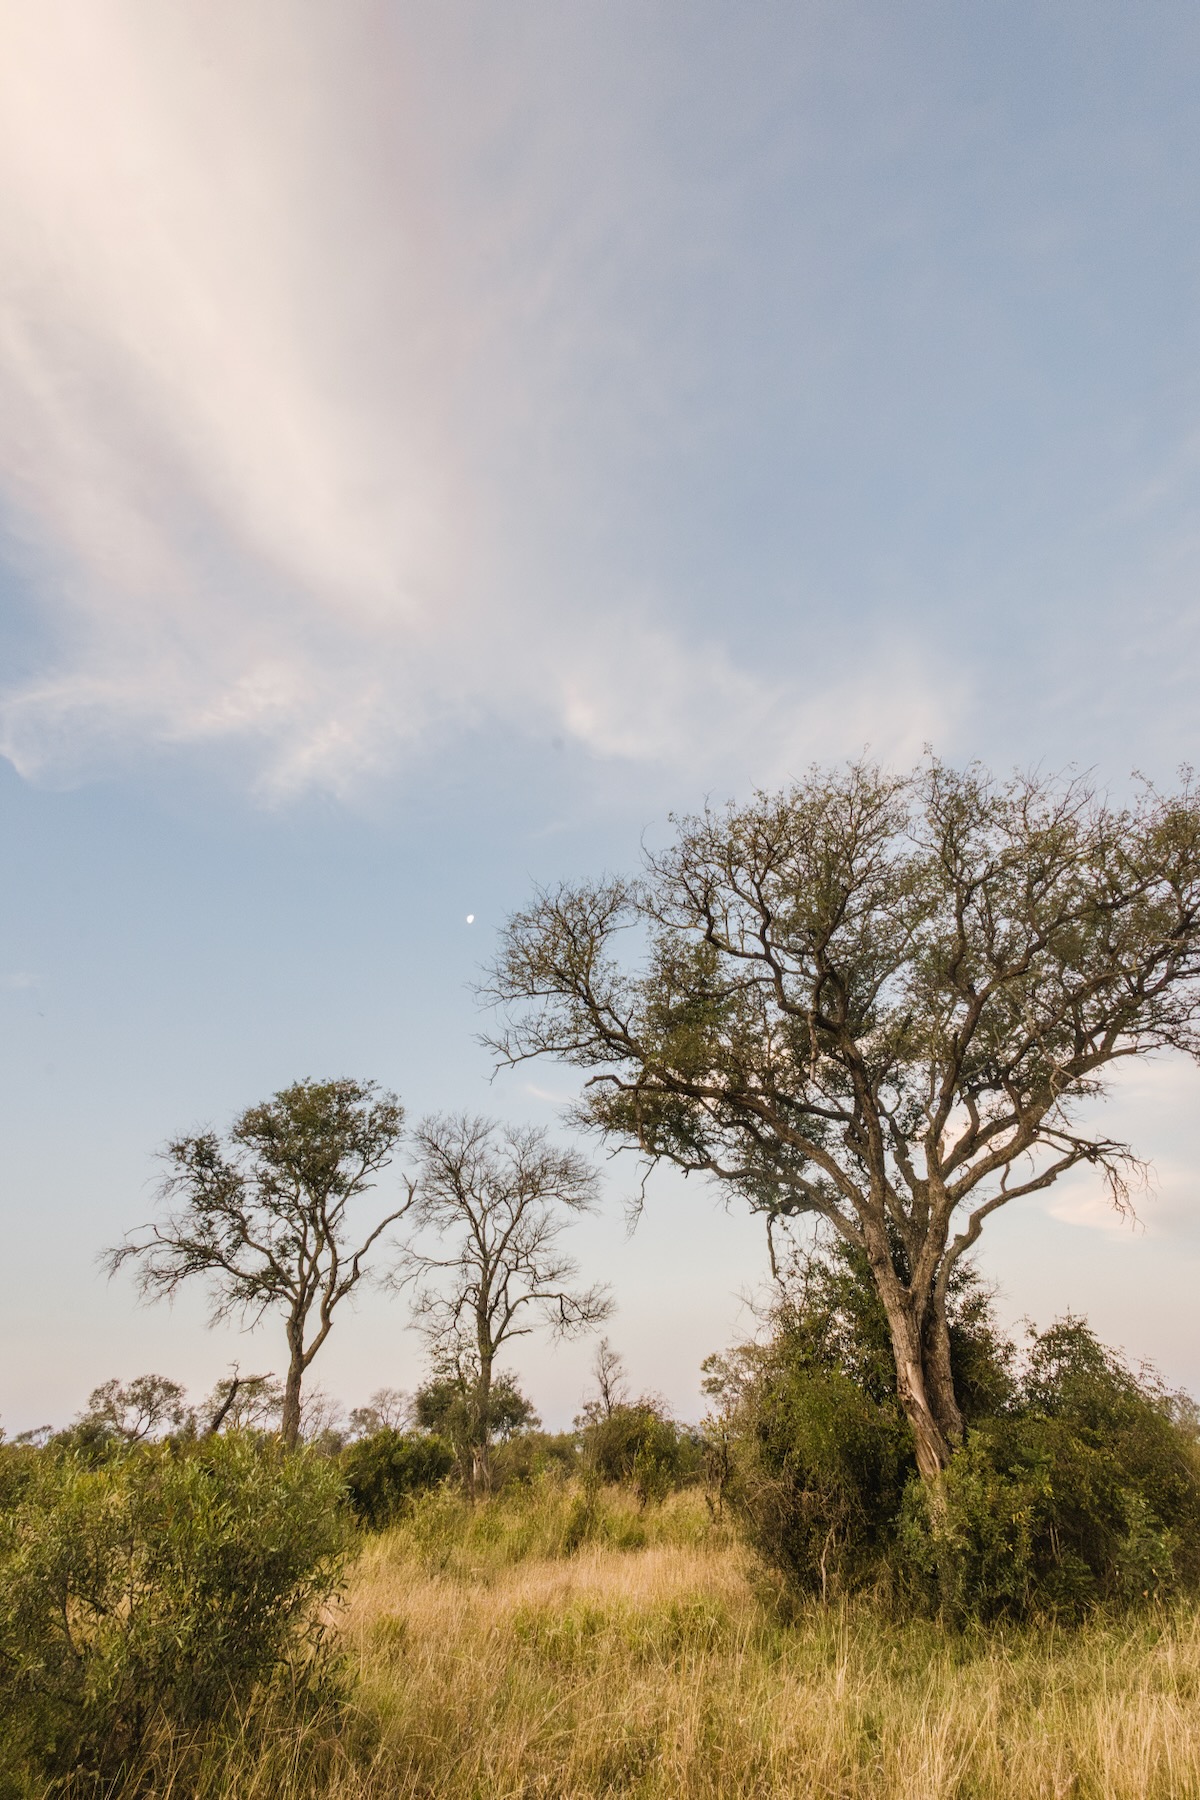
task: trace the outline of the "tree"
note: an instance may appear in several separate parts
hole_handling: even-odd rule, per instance
[[[407,1424],[411,1410],[411,1404],[408,1393],[385,1385],[373,1392],[366,1405],[352,1409],[349,1416],[350,1439],[355,1440],[375,1435],[382,1431],[401,1432]]]
[[[96,1444],[111,1442],[133,1445],[168,1432],[194,1429],[195,1418],[182,1385],[158,1374],[146,1374],[124,1384],[114,1378],[91,1392],[87,1408],[70,1428],[70,1435],[77,1441]]]
[[[596,1390],[594,1396],[585,1398],[581,1412],[575,1422],[578,1428],[611,1418],[616,1410],[629,1404],[629,1391],[623,1359],[606,1338],[601,1339],[593,1359],[592,1372]]]
[[[239,1115],[224,1146],[212,1130],[174,1140],[162,1152],[169,1169],[160,1193],[169,1210],[164,1220],[148,1225],[106,1254],[110,1273],[134,1260],[142,1293],[151,1299],[173,1296],[182,1284],[197,1276],[209,1285],[212,1323],[237,1315],[256,1326],[269,1311],[283,1312],[288,1353],[280,1429],[285,1445],[294,1445],[300,1433],[302,1379],[331,1331],[335,1311],[366,1275],[368,1254],[383,1232],[407,1210],[413,1195],[407,1182],[402,1203],[376,1222],[352,1249],[349,1212],[391,1160],[403,1124],[403,1110],[397,1098],[372,1084],[345,1080],[299,1082]]]
[[[489,1445],[495,1429],[496,1360],[504,1345],[544,1324],[560,1337],[582,1333],[608,1316],[612,1304],[602,1287],[576,1288],[577,1264],[560,1249],[561,1234],[572,1218],[593,1209],[596,1193],[595,1174],[578,1152],[553,1148],[541,1130],[505,1128],[485,1119],[462,1115],[428,1120],[415,1133],[421,1161],[413,1205],[413,1222],[433,1235],[429,1249],[411,1241],[403,1251],[394,1276],[399,1284],[416,1283],[414,1310],[431,1343],[440,1368],[451,1371],[467,1395],[472,1488],[485,1491],[489,1480]]]
[[[999,783],[976,766],[957,772],[932,759],[907,776],[863,764],[810,776],[787,791],[675,821],[675,842],[647,860],[643,876],[546,890],[510,921],[484,994],[508,1009],[492,1045],[507,1064],[547,1054],[591,1072],[576,1117],[648,1159],[715,1176],[771,1219],[809,1214],[863,1254],[886,1314],[898,1386],[923,1476],[936,1479],[962,1435],[945,1308],[951,1276],[993,1212],[1085,1163],[1102,1171],[1119,1206],[1138,1167],[1128,1147],[1094,1132],[1082,1117],[1118,1061],[1160,1050],[1200,1050],[1200,804],[1190,774],[1172,797],[1146,787],[1130,808],[1112,807],[1083,779],[1019,775]],[[620,934],[632,929],[643,951],[640,963],[620,956]]]
[[[455,1352],[436,1355],[430,1378],[413,1395],[412,1418],[419,1432],[428,1434],[452,1446],[461,1479],[475,1491],[491,1486],[491,1450],[496,1443],[505,1444],[522,1433],[538,1431],[542,1422],[530,1398],[522,1392],[512,1374],[493,1370],[487,1398],[481,1398],[479,1387],[479,1358],[473,1351],[461,1348]]]

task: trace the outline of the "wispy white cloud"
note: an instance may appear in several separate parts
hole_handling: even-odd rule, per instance
[[[39,976],[22,970],[0,975],[0,988],[16,992],[26,991],[36,988],[39,984]]]
[[[733,764],[761,778],[830,748],[910,749],[952,723],[950,703],[879,649],[837,680],[812,669],[768,677],[743,665],[728,641],[692,641],[668,600],[631,607],[593,571],[583,597],[564,603],[562,570],[516,553],[538,523],[504,516],[521,497],[520,471],[496,472],[496,446],[508,440],[518,456],[546,436],[547,373],[523,382],[523,359],[537,353],[538,315],[558,321],[543,355],[568,375],[591,274],[577,218],[555,231],[538,215],[528,173],[474,185],[446,154],[419,49],[381,9],[358,3],[327,11],[260,0],[248,5],[0,0],[0,469],[13,557],[41,597],[52,638],[38,674],[4,694],[0,746],[23,772],[75,772],[149,743],[241,745],[261,788],[346,787],[452,730],[486,723],[569,735],[600,756],[709,768]],[[496,71],[464,58],[456,108],[494,123],[497,111]],[[612,191],[596,199],[601,236],[614,216]]]

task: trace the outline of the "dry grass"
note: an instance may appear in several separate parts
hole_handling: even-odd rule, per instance
[[[339,1629],[356,1683],[355,1708],[335,1729],[319,1722],[251,1749],[251,1734],[207,1770],[200,1791],[252,1800],[433,1800],[568,1800],[617,1795],[649,1800],[737,1800],[796,1795],[865,1800],[1200,1800],[1200,1618],[1187,1611],[1067,1634],[1002,1632],[950,1639],[931,1624],[897,1625],[866,1609],[812,1611],[785,1627],[758,1596],[744,1555],[687,1495],[644,1522],[628,1503],[611,1499],[583,1522],[593,1535],[567,1554],[580,1532],[579,1502],[553,1498],[520,1508],[499,1505],[473,1516],[443,1501],[405,1528],[369,1543],[357,1568]]]

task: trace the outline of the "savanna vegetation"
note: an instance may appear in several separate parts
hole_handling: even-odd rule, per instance
[[[215,1318],[276,1325],[281,1372],[230,1373],[198,1404],[162,1375],[102,1384],[73,1424],[0,1445],[0,1796],[358,1797],[643,1796],[1200,1797],[1200,1423],[1193,1403],[1107,1346],[1074,1314],[1015,1340],[1000,1328],[973,1254],[990,1214],[1089,1164],[1128,1205],[1135,1154],[1092,1129],[1090,1107],[1121,1058],[1200,1048],[1200,807],[1190,786],[1119,811],[1076,781],[989,778],[932,764],[905,778],[861,766],[681,824],[641,877],[545,892],[510,922],[487,991],[506,1011],[494,1041],[503,1061],[551,1054],[588,1073],[574,1123],[614,1145],[703,1176],[765,1217],[772,1282],[757,1335],[705,1364],[706,1417],[681,1424],[654,1393],[636,1393],[607,1339],[572,1430],[549,1432],[502,1358],[517,1338],[588,1333],[612,1315],[612,1296],[581,1273],[563,1238],[599,1196],[588,1160],[536,1131],[457,1114],[406,1126],[400,1100],[367,1081],[299,1082],[215,1130],[168,1143],[158,1217],[106,1254],[153,1299],[202,1281]],[[414,1395],[382,1388],[346,1418],[311,1381],[315,1359],[365,1281],[404,1297],[428,1348],[427,1380]]]
[[[510,1415],[490,1446],[488,1492],[474,1482],[473,1395],[437,1376],[404,1406],[387,1390],[337,1429],[318,1415],[311,1442],[289,1449],[271,1429],[208,1429],[177,1388],[156,1378],[101,1387],[77,1424],[43,1442],[0,1446],[0,1794],[213,1796],[746,1796],[813,1792],[852,1796],[1200,1796],[1200,1751],[1192,1723],[1200,1685],[1200,1449],[1189,1403],[1119,1358],[1070,1316],[1018,1346],[1002,1336],[976,1278],[961,1276],[949,1310],[968,1424],[935,1516],[896,1389],[885,1316],[851,1254],[837,1249],[788,1269],[761,1335],[706,1365],[712,1410],[699,1428],[681,1427],[654,1396],[632,1395],[618,1356],[601,1344],[592,1389],[570,1433],[546,1433],[511,1377],[496,1382]],[[456,1447],[451,1420],[459,1402],[468,1426]]]

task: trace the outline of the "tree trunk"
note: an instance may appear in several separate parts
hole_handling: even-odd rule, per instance
[[[927,1398],[940,1431],[952,1449],[960,1445],[964,1435],[964,1423],[955,1392],[951,1359],[950,1342],[944,1299],[939,1300],[936,1294],[930,1303],[923,1336],[923,1363]]]
[[[490,1400],[493,1370],[492,1355],[481,1353],[474,1408],[471,1481],[473,1498],[490,1492],[491,1480],[490,1453]]]
[[[292,1342],[292,1335],[289,1331],[289,1365],[286,1379],[280,1433],[284,1446],[289,1449],[295,1448],[299,1438],[301,1418],[300,1410],[303,1369],[302,1353],[299,1344]]]
[[[872,1255],[868,1250],[870,1265],[888,1320],[896,1369],[898,1397],[913,1432],[918,1470],[924,1481],[935,1482],[950,1462],[951,1444],[936,1414],[927,1383],[925,1355],[926,1348],[916,1305],[910,1290],[901,1283],[886,1251]],[[946,1343],[945,1370],[949,1379],[948,1338]]]

